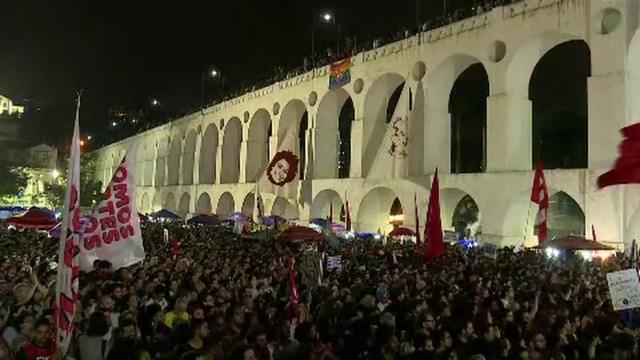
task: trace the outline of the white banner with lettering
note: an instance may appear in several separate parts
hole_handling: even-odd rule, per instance
[[[132,265],[143,260],[145,256],[137,208],[135,201],[135,181],[136,147],[134,146],[128,152],[116,170],[109,185],[105,190],[101,202],[88,219],[81,247],[80,268],[85,271],[93,269],[93,262],[98,259],[109,261],[115,269]]]
[[[68,183],[65,196],[59,244],[58,265],[56,288],[56,298],[55,302],[56,340],[57,348],[61,354],[65,354],[69,348],[73,335],[78,299],[79,277],[79,243],[81,236],[79,203],[80,199],[80,155],[79,122],[80,96],[78,96],[76,113],[72,143],[70,151]]]
[[[640,307],[640,283],[636,269],[628,269],[625,270],[608,273],[607,278],[613,308],[615,311],[635,308]]]

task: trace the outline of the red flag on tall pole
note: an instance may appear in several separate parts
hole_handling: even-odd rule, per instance
[[[598,179],[598,187],[602,188],[613,185],[636,183],[640,183],[640,122],[621,129],[624,138],[619,147],[619,156],[613,168],[600,176]]]
[[[425,241],[425,251],[424,255],[426,260],[433,260],[442,255],[443,255],[445,250],[443,232],[440,213],[439,188],[438,171],[436,167],[436,170],[431,187],[429,202],[428,206],[424,237]]]
[[[417,202],[417,195],[418,194],[414,193],[414,202],[415,222],[415,223],[416,244],[420,244],[421,240],[420,233],[419,212]]]
[[[330,202],[329,215],[329,219],[328,217],[329,224],[333,223],[333,204],[334,203]]]
[[[531,201],[538,205],[538,211],[536,219],[536,223],[538,226],[538,236],[539,244],[543,243],[546,240],[548,232],[547,221],[547,216],[549,205],[549,199],[548,192],[543,170],[543,164],[541,160],[537,160],[531,194]]]
[[[591,228],[592,232],[592,237],[594,242],[597,242],[597,240],[595,228],[593,224],[592,224]]]
[[[350,207],[349,202],[346,191],[345,194],[345,221],[346,231],[351,231],[351,224]]]

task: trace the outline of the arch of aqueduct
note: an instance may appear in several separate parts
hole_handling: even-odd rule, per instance
[[[139,143],[137,200],[140,211],[146,212],[164,207],[185,214],[212,212],[225,215],[236,210],[251,214],[256,180],[286,133],[297,130],[305,113],[309,123],[305,135],[305,179],[301,183],[298,203],[264,194],[267,212],[305,220],[327,216],[330,202],[339,210],[348,192],[355,229],[369,231],[387,227],[389,208],[397,196],[405,209],[405,226],[413,227],[413,195],[417,193],[422,225],[434,168],[439,167],[444,226],[449,228],[454,207],[466,194],[472,197],[481,212],[482,239],[499,244],[516,244],[526,236],[533,241],[533,211],[529,211],[529,195],[532,179],[532,101],[529,96],[529,82],[537,63],[551,50],[571,41],[582,40],[590,50],[591,71],[587,81],[588,113],[587,168],[547,170],[546,175],[550,194],[561,192],[571,197],[583,212],[585,227],[596,226],[599,240],[620,246],[640,236],[640,192],[636,186],[616,187],[598,191],[595,186],[596,177],[614,162],[620,137],[617,129],[640,119],[640,2],[628,0],[525,0],[353,56],[352,82],[339,90],[328,90],[328,66],[271,85],[97,150],[100,181],[107,182],[124,152],[135,142]],[[486,166],[483,172],[458,174],[451,172],[451,117],[448,107],[452,87],[459,76],[473,64],[481,64],[488,76],[489,92],[486,102]],[[384,124],[389,98],[400,83],[405,82],[417,93],[411,120],[408,174],[399,178],[376,170],[374,153],[380,145],[380,124]],[[347,99],[352,101],[355,116],[351,124],[350,172],[348,178],[338,178],[338,117]]]

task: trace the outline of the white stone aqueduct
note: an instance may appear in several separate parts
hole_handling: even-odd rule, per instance
[[[549,170],[546,174],[550,194],[560,193],[571,198],[584,214],[584,228],[596,227],[599,240],[621,247],[640,235],[640,192],[635,185],[596,190],[596,177],[614,163],[620,138],[618,129],[640,118],[640,1],[630,0],[525,0],[353,56],[352,82],[339,90],[328,91],[328,66],[257,90],[97,150],[100,181],[107,182],[120,158],[135,141],[139,144],[137,202],[144,213],[164,207],[185,215],[209,211],[224,215],[236,211],[252,214],[254,184],[285,134],[299,131],[303,116],[309,121],[304,133],[306,177],[297,203],[267,196],[266,212],[302,220],[327,216],[330,202],[339,210],[347,192],[356,229],[366,231],[387,228],[390,204],[398,197],[405,210],[405,226],[413,227],[413,198],[416,193],[423,226],[428,193],[435,167],[440,171],[443,224],[450,229],[453,211],[460,199],[469,194],[481,212],[482,239],[499,244],[517,244],[524,238],[533,241],[533,214],[528,198],[532,179],[532,101],[529,96],[529,83],[537,63],[551,50],[571,41],[583,41],[590,51],[590,74],[587,79],[588,119],[586,168]],[[488,76],[489,92],[486,102],[486,167],[479,173],[452,174],[451,168],[451,116],[447,105],[455,80],[473,64],[481,64]],[[403,81],[417,93],[410,128],[409,174],[400,178],[392,178],[372,172],[390,97]],[[348,98],[353,104],[354,118],[351,124],[350,172],[348,178],[338,178],[339,114]]]

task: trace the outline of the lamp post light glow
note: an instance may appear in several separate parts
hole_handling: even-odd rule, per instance
[[[151,101],[151,105],[154,106],[158,106],[160,104],[158,100],[156,99],[152,99]]]
[[[117,122],[115,121],[113,121],[111,125],[113,126],[111,127],[116,127],[117,126]]]
[[[92,140],[92,136],[90,135],[88,135],[87,137],[87,141],[88,139],[89,141]]]
[[[60,174],[58,170],[56,169],[54,169],[51,174],[53,179],[57,179],[58,178]]]
[[[390,215],[389,218],[389,223],[395,226],[398,226],[403,224],[404,220],[404,215],[402,214],[397,214],[393,215]]]
[[[337,41],[336,46],[336,50],[339,51],[339,26],[337,25],[336,18],[332,12],[328,11],[323,12],[319,13],[314,12],[311,24],[311,57],[312,65],[315,69],[316,45],[316,28],[320,23],[329,24],[336,28],[336,39]]]

